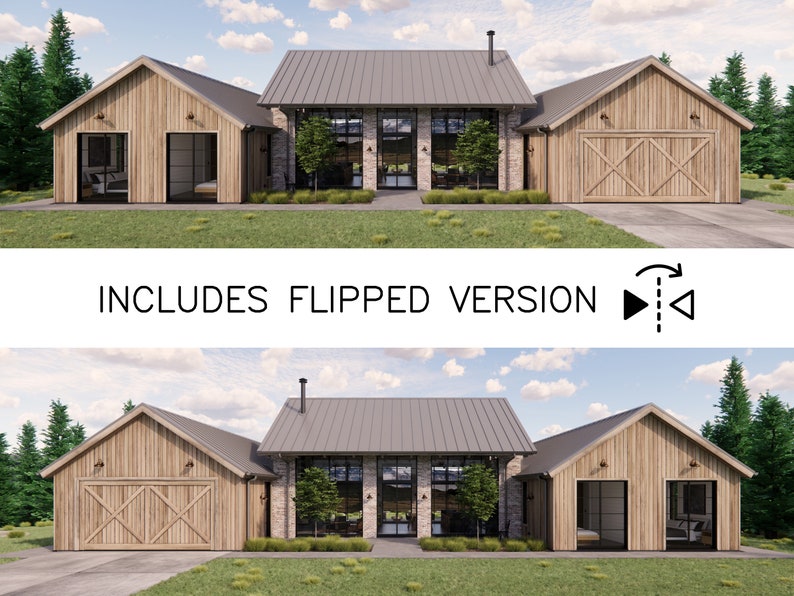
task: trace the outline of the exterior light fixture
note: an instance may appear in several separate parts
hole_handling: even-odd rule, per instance
[[[373,498],[371,494],[367,494],[366,498],[368,501],[372,499]]]
[[[191,121],[195,119],[195,116],[193,112],[191,111],[190,110],[187,114],[186,119]]]
[[[690,119],[693,120],[700,120],[700,116],[694,111],[692,111],[689,116]]]
[[[527,497],[528,502],[529,501],[534,500],[534,498],[535,498],[533,493],[529,493]]]
[[[370,146],[368,146],[366,150],[368,152],[372,152],[372,147]]]
[[[105,119],[105,116],[103,112],[101,111],[97,113],[94,118],[101,121]]]
[[[601,468],[605,468],[609,467],[609,465],[604,457],[602,459],[599,464]]]
[[[188,459],[185,465],[186,468],[192,468],[194,467],[194,463],[192,459]]]
[[[427,146],[423,146],[421,150],[423,152],[427,152],[428,150]]]
[[[602,112],[599,117],[602,120],[609,120],[609,116],[604,112]]]
[[[695,468],[700,467],[700,464],[694,458],[689,462],[689,466],[692,468]]]
[[[421,499],[423,500],[427,500],[427,498],[428,498],[426,494],[422,494],[422,495]]]
[[[98,458],[95,463],[94,466],[96,468],[103,468],[105,465],[104,461],[100,458]]]
[[[528,145],[526,152],[530,155],[532,155],[534,152],[535,151],[534,146],[530,145]]]

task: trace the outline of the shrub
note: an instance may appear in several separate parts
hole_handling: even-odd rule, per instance
[[[358,575],[363,575],[367,573],[367,568],[363,566],[357,565],[359,566],[354,567],[351,569],[351,573]]]
[[[328,203],[335,204],[344,204],[349,202],[349,192],[342,190],[333,190],[328,192],[326,199]]]
[[[365,539],[360,537],[355,537],[357,538],[352,538],[346,541],[346,543],[349,552],[368,552],[371,550],[371,546],[369,542]]]
[[[209,218],[203,217],[197,217],[199,218],[195,218],[194,221],[197,224],[205,224],[210,222]]]
[[[452,218],[453,214],[451,211],[447,210],[440,210],[436,212],[436,217],[439,219],[444,220],[448,220]]]
[[[248,198],[248,202],[255,204],[260,204],[264,203],[267,199],[268,193],[267,191],[257,191],[250,194]]]
[[[72,232],[59,232],[61,233],[57,233],[53,234],[52,239],[58,241],[62,240],[66,240],[74,238],[74,233]]]
[[[321,578],[317,576],[306,576],[302,581],[303,584],[308,585],[317,585],[321,583]]]
[[[525,204],[529,202],[529,198],[528,191],[520,190],[514,190],[506,193],[507,202],[511,204]]]
[[[205,229],[203,226],[197,225],[192,225],[194,226],[189,226],[185,228],[185,232],[196,233],[202,231]]]
[[[528,202],[531,204],[546,204],[550,203],[550,198],[547,192],[537,190],[527,190]]]
[[[24,528],[32,527],[30,526],[32,525],[30,522],[24,521],[19,524],[19,527]]]
[[[527,549],[527,545],[524,541],[513,539],[509,539],[504,542],[504,550],[508,552],[525,552]]]
[[[35,523],[35,527],[49,527],[53,526],[53,521],[51,520],[41,520],[36,522]]]
[[[743,172],[742,177],[748,179],[758,179],[759,175],[755,173],[750,172],[748,173],[744,173]]]
[[[333,191],[329,190],[322,190],[317,192],[314,196],[315,202],[327,202]]]
[[[235,559],[232,564],[238,567],[242,567],[248,565],[248,561],[244,559]]]
[[[195,567],[191,570],[192,572],[197,573],[203,573],[208,571],[208,566],[203,564]]]
[[[598,565],[586,565],[585,568],[586,571],[594,572],[599,570],[600,569]]]
[[[537,552],[546,550],[546,546],[543,540],[539,539],[535,539],[529,538],[531,539],[527,539],[527,545],[530,551]]]
[[[465,204],[476,204],[482,202],[483,194],[480,192],[466,188],[456,188],[449,193],[445,202]]]
[[[609,576],[603,573],[592,573],[590,577],[594,579],[595,579],[601,580],[609,578],[607,577]]]
[[[5,525],[0,528],[3,531],[11,531],[15,529],[15,527],[14,525],[8,524],[9,525]]]
[[[21,538],[25,536],[26,532],[22,530],[13,530],[8,532],[7,537],[11,539],[17,538]]]
[[[476,237],[488,237],[492,236],[492,232],[489,229],[485,228],[478,228],[472,231],[472,235]]]
[[[267,202],[270,204],[284,204],[289,203],[290,197],[289,193],[285,191],[278,191],[267,194]]]
[[[244,591],[248,590],[251,586],[251,582],[247,580],[243,579],[238,579],[231,582],[231,587],[237,590]]]
[[[307,539],[301,538],[297,538],[290,541],[289,546],[289,550],[292,552],[307,552],[311,550],[311,541]]]
[[[355,203],[368,203],[373,201],[376,195],[376,191],[369,189],[363,189],[361,190],[354,190],[349,193],[350,197],[350,202]]]
[[[423,589],[423,585],[419,582],[408,582],[405,587],[406,591],[411,592],[419,592]]]
[[[502,546],[500,541],[495,538],[484,538],[480,543],[478,550],[485,552],[496,552],[500,550]]]
[[[249,552],[264,552],[267,544],[268,538],[260,537],[250,538],[244,542],[243,550]]]
[[[458,218],[452,218],[454,219],[450,219],[448,223],[452,227],[461,227],[464,225],[464,221],[462,219]]]
[[[243,219],[248,220],[252,220],[256,218],[256,215],[253,213],[246,213],[243,215]]]
[[[740,581],[734,580],[721,580],[721,585],[724,587],[728,587],[737,588],[742,587],[742,585]]]
[[[451,538],[443,540],[444,549],[450,552],[463,552],[467,550],[467,544],[465,539],[459,538]]]
[[[438,227],[442,225],[443,224],[442,220],[441,220],[436,217],[434,217],[427,220],[427,225],[431,227]]]
[[[774,180],[775,178],[775,176],[771,174],[764,174],[762,177],[762,179],[767,180]]]
[[[779,180],[780,183],[791,183],[792,181],[792,179],[788,177],[781,177]]]
[[[381,246],[387,244],[389,241],[389,236],[385,234],[375,234],[370,237],[370,239],[373,243]]]
[[[538,564],[540,567],[547,568],[552,566],[552,562],[551,561],[547,561],[543,560],[545,561],[539,561]]]
[[[341,561],[342,565],[346,567],[354,567],[358,565],[358,563],[357,559],[353,558],[346,558]]]
[[[441,538],[431,537],[424,537],[419,540],[420,548],[425,551],[439,551],[443,550],[444,546],[443,540]]]
[[[786,184],[778,182],[774,182],[767,185],[770,190],[777,190],[782,191],[787,189],[787,188]]]
[[[444,202],[444,199],[447,193],[446,191],[438,190],[432,190],[425,193],[422,197],[422,202],[426,204],[439,204]]]
[[[301,190],[295,192],[292,198],[294,203],[303,204],[309,204],[315,202],[314,196],[311,191],[307,190]]]
[[[330,569],[331,574],[338,575],[344,574],[346,570],[343,566],[335,566]]]
[[[265,550],[268,552],[285,552],[290,550],[290,545],[287,540],[279,538],[269,538],[266,544]]]
[[[510,203],[509,197],[505,194],[494,190],[489,191],[483,191],[483,203],[488,204],[501,204]]]
[[[370,557],[362,557],[360,558],[359,559],[359,563],[365,565],[371,564],[374,560]]]

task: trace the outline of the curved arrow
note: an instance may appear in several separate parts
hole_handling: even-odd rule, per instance
[[[669,276],[669,278],[677,277],[681,277],[683,273],[682,267],[680,263],[675,267],[663,264],[656,264],[645,267],[636,273],[638,277],[645,272],[652,269],[657,268],[667,269],[672,272]]]

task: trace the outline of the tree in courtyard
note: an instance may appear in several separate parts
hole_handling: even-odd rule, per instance
[[[52,519],[53,514],[51,504],[48,509],[47,488],[39,473],[43,465],[42,457],[37,447],[36,428],[29,419],[23,425],[17,438],[17,444],[13,457],[15,461],[14,470],[13,490],[16,503],[15,517],[19,521],[33,521],[47,519]]]
[[[482,464],[473,464],[463,468],[461,480],[457,484],[457,500],[466,514],[476,521],[476,533],[478,544],[480,536],[480,522],[484,522],[491,518],[498,502],[499,496],[499,489],[497,480],[492,470]]]
[[[17,49],[4,63],[0,80],[0,180],[13,189],[25,191],[38,184],[51,181],[52,150],[48,135],[36,126],[48,115],[44,97],[44,85],[34,49],[26,45]]]
[[[716,406],[720,412],[714,419],[711,440],[718,446],[741,461],[746,461],[750,443],[749,433],[752,415],[752,411],[749,393],[744,380],[744,369],[742,363],[733,355],[721,381],[720,398]]]
[[[319,116],[311,116],[301,123],[296,134],[295,151],[300,167],[308,174],[314,176],[314,191],[316,195],[318,189],[319,173],[329,167],[337,151],[336,138],[332,131],[332,122],[327,118]]]
[[[776,90],[773,79],[765,72],[759,79],[756,92],[756,99],[751,108],[750,117],[755,124],[754,129],[746,133],[746,140],[745,149],[742,160],[746,170],[761,174],[777,174],[780,169],[781,154],[780,131],[780,119],[781,111],[776,99]]]
[[[659,58],[661,62],[668,66],[671,66],[672,62],[672,57],[665,51],[664,50]]]
[[[48,38],[45,43],[42,58],[42,73],[46,95],[48,113],[52,114],[78,97],[84,92],[84,81],[75,65],[78,58],[73,47],[74,43],[68,21],[62,10],[58,9],[52,16],[50,20],[50,30]]]
[[[330,478],[327,472],[317,467],[310,467],[303,470],[300,477],[295,484],[295,495],[294,500],[298,517],[308,519],[314,522],[314,536],[317,537],[317,528],[318,522],[328,520],[338,509],[341,503],[336,482]]]
[[[135,408],[135,404],[130,400],[132,399],[128,399],[122,406],[123,410],[124,415],[125,414],[129,412],[133,409]]]
[[[759,400],[750,429],[751,444],[749,450],[747,463],[757,472],[756,476],[746,482],[746,497],[742,507],[751,528],[756,532],[763,533],[766,538],[777,538],[782,535],[787,535],[794,526],[794,416],[777,395],[772,395],[767,391]]]
[[[455,149],[452,153],[456,159],[459,166],[467,171],[475,172],[477,176],[476,188],[480,189],[480,176],[483,172],[496,169],[500,152],[498,135],[492,123],[483,119],[478,119],[467,123],[463,132],[458,134]]]
[[[789,85],[780,119],[780,145],[781,149],[780,158],[780,174],[794,179],[794,85]]]
[[[12,482],[13,466],[11,456],[9,452],[9,445],[6,439],[5,433],[0,433],[0,526],[12,523],[15,519],[14,513],[15,503],[13,497],[13,487]]]

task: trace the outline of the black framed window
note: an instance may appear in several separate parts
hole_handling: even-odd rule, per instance
[[[168,133],[167,140],[168,201],[185,201],[189,202],[206,201],[216,201],[218,185],[218,135],[214,133]]]
[[[577,481],[577,549],[627,549],[627,481]]]
[[[78,149],[78,185],[77,189],[79,200],[127,201],[129,189],[128,152],[128,133],[79,133],[77,137]]]
[[[469,180],[469,174],[459,168],[454,153],[458,134],[464,131],[467,123],[474,120],[483,119],[492,123],[498,132],[498,111],[494,109],[479,109],[448,108],[431,110],[431,155],[432,159],[431,184],[432,188],[450,188],[474,184],[474,173]],[[485,188],[498,188],[498,169],[491,172],[485,172],[480,178],[480,187]]]
[[[491,469],[498,479],[498,458],[483,456],[431,456],[431,500],[432,522],[431,534],[436,535],[476,535],[476,522],[464,514],[457,500],[457,483],[461,478],[464,467],[475,464],[481,464]],[[498,535],[499,510],[498,505],[491,518],[482,524],[480,529],[482,535]]]
[[[318,532],[324,534],[334,534],[354,536],[363,534],[363,465],[361,457],[302,457],[297,460],[297,472],[298,478],[307,467],[316,467],[326,471],[331,479],[336,481],[338,491],[341,501],[338,510],[328,522],[318,523]],[[314,534],[314,522],[296,517],[296,532],[297,536]]]
[[[298,111],[296,121],[297,130],[305,119],[312,116],[319,116],[331,120],[331,126],[337,140],[337,151],[332,165],[327,169],[319,173],[319,186],[325,188],[333,187],[346,188],[361,188],[363,184],[363,114],[361,110],[347,109],[330,109],[314,108]],[[309,187],[313,185],[313,178],[301,169],[296,159],[296,185],[300,187]]]
[[[398,109],[378,109],[378,188],[416,188],[417,184],[416,172],[417,158],[417,148],[416,109],[402,108]]]
[[[716,544],[716,529],[715,525],[717,504],[716,499],[716,483],[712,481],[668,481],[666,489],[666,513],[665,528],[666,544],[668,549],[685,548],[714,548]]]
[[[380,457],[378,461],[378,536],[417,536],[416,514],[417,493],[416,467],[416,457]]]

